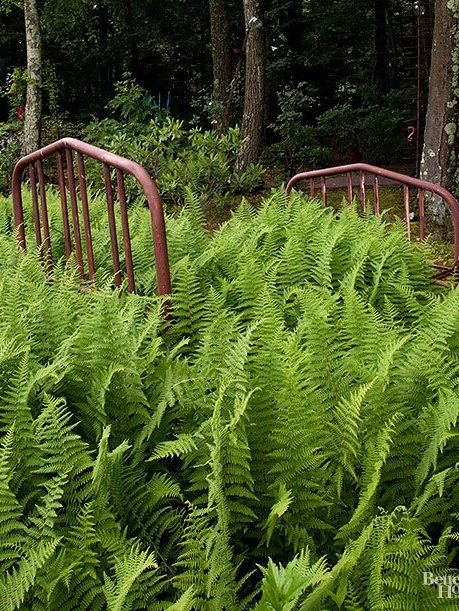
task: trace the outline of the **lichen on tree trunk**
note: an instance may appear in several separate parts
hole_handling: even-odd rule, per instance
[[[246,53],[246,69],[244,103],[243,117],[241,129],[241,133],[244,143],[238,159],[238,168],[245,170],[249,164],[257,162],[260,157],[265,119],[266,62],[266,45],[263,0],[244,0],[244,10],[245,24],[247,32]]]
[[[458,132],[459,104],[459,0],[435,0],[435,18],[429,88],[429,97],[420,174],[420,178],[439,184],[452,191],[456,189],[458,182],[459,147]],[[449,216],[447,207],[439,197],[433,196],[427,200],[428,209],[440,225],[448,224]]]
[[[40,146],[41,119],[42,109],[42,72],[41,39],[37,5],[36,0],[24,0],[24,11],[27,57],[27,81],[26,104],[24,122],[23,144],[25,153],[31,152]]]

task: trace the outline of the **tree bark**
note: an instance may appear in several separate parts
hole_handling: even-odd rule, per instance
[[[266,68],[266,42],[263,0],[244,0],[244,15],[247,34],[246,51],[246,71],[243,118],[241,129],[241,135],[244,141],[238,160],[238,168],[245,171],[250,163],[256,163],[260,158],[265,119]]]
[[[226,131],[228,127],[230,118],[229,113],[222,112],[227,100],[230,85],[232,78],[229,29],[226,4],[226,0],[209,0],[212,53],[213,69],[213,100],[218,108],[217,114],[221,117],[220,121],[221,125],[216,126],[220,132]]]
[[[435,0],[435,18],[429,86],[429,96],[420,173],[421,178],[441,185],[451,191],[457,186],[459,142],[458,137],[459,97],[459,0]],[[433,195],[428,202],[428,207],[438,223],[444,225],[448,222],[447,208],[439,197]]]
[[[375,0],[374,18],[375,20],[375,62],[374,81],[378,89],[379,93],[383,95],[388,93],[389,89],[389,63],[387,37],[387,0]]]
[[[24,0],[24,13],[26,40],[27,62],[27,71],[28,75],[26,97],[26,104],[24,120],[24,130],[23,135],[24,151],[26,154],[35,150],[40,147],[42,103],[42,68],[41,45],[41,38],[37,6],[36,0]]]

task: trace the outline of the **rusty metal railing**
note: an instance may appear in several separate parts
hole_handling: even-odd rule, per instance
[[[51,275],[53,267],[52,246],[48,216],[43,159],[54,155],[56,159],[58,184],[60,195],[66,258],[70,257],[74,248],[78,272],[81,282],[86,280],[80,221],[80,202],[89,282],[93,282],[95,278],[95,266],[91,230],[90,211],[85,170],[85,156],[102,162],[105,185],[109,231],[115,284],[118,288],[122,284],[115,204],[117,199],[119,206],[128,290],[134,293],[136,289],[133,265],[127,203],[124,182],[124,172],[132,175],[142,187],[149,207],[154,249],[158,296],[169,295],[171,291],[165,224],[162,203],[157,187],[144,168],[135,162],[73,138],[63,138],[20,159],[14,169],[12,179],[12,192],[14,219],[20,248],[26,250],[26,242],[22,196],[23,173],[28,167],[31,188],[35,238],[42,259],[44,253],[47,270]],[[109,168],[116,168],[117,198],[115,197]],[[75,175],[74,152],[76,153],[76,172],[78,179],[78,198]],[[67,201],[67,189],[70,197],[70,216]],[[73,231],[73,242],[71,236],[71,227]]]
[[[358,172],[358,193],[361,211],[365,212],[368,206],[366,176],[368,174],[373,176],[373,213],[380,215],[380,178],[388,179],[386,184],[402,185],[403,194],[404,215],[408,240],[412,238],[411,224],[410,189],[416,189],[417,202],[419,211],[419,241],[424,241],[426,237],[426,227],[425,192],[431,193],[440,197],[448,207],[451,213],[454,232],[454,263],[453,267],[437,266],[441,271],[436,278],[445,277],[459,269],[459,205],[455,197],[447,190],[439,185],[381,168],[363,163],[358,163],[310,171],[298,174],[291,178],[287,186],[287,196],[299,182],[309,181],[309,196],[315,197],[317,179],[320,190],[320,196],[324,204],[327,205],[327,177],[345,175],[344,185],[346,191],[348,203],[353,203],[354,193],[353,175]]]

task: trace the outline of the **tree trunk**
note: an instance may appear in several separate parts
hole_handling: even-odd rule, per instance
[[[27,82],[26,103],[24,122],[24,149],[25,153],[29,153],[40,147],[42,103],[42,69],[41,46],[41,38],[36,0],[24,0],[24,6],[25,30],[26,35],[27,67],[28,78]]]
[[[429,87],[429,96],[420,173],[421,178],[441,185],[452,191],[457,184],[459,147],[458,143],[459,95],[459,57],[458,53],[459,37],[459,0],[435,0],[435,19]],[[443,225],[448,222],[447,208],[436,195],[428,200],[428,206],[436,221]]]
[[[374,81],[378,89],[379,93],[383,95],[388,93],[389,89],[389,63],[387,37],[387,0],[375,0],[375,10],[374,14],[375,24],[375,64]]]
[[[238,167],[244,171],[250,163],[256,163],[260,157],[265,119],[266,66],[266,43],[263,0],[244,0],[244,15],[247,34],[246,51],[246,71],[243,118],[241,129],[241,133],[244,143],[238,161]]]
[[[209,0],[210,18],[212,51],[213,71],[213,100],[218,108],[217,115],[222,117],[220,121],[221,125],[216,126],[220,133],[227,130],[229,122],[229,113],[222,112],[227,100],[230,85],[232,78],[232,69],[231,62],[229,30],[226,5],[226,0]]]

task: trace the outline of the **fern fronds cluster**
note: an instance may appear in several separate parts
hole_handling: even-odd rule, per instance
[[[187,207],[167,223],[173,283],[172,322],[165,327],[154,292],[155,284],[148,212],[139,201],[130,209],[138,296],[113,292],[103,202],[96,198],[91,210],[99,290],[79,292],[73,262],[56,264],[57,282],[48,281],[32,248],[27,256],[17,252],[7,211],[3,210],[0,262],[0,609],[60,610],[85,609],[253,610],[402,609],[458,608],[456,600],[439,600],[437,588],[424,585],[423,573],[456,575],[458,556],[459,290],[434,287],[427,252],[405,240],[402,226],[387,227],[379,218],[361,218],[349,208],[338,215],[295,193],[288,203],[280,190],[266,197],[257,211],[244,202],[229,221],[212,235],[204,228],[200,199],[189,192]],[[53,235],[59,236],[59,201],[49,194]],[[57,259],[64,251],[58,236],[53,245]]]

